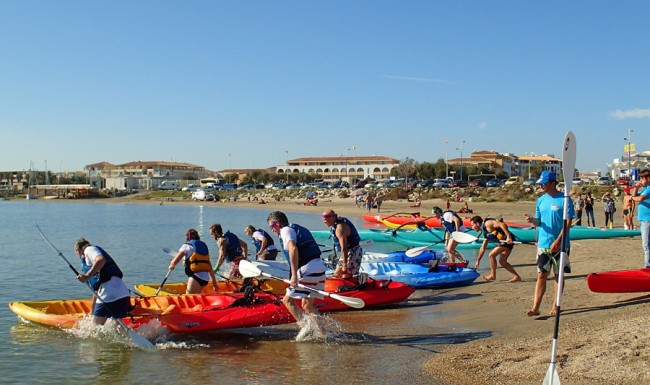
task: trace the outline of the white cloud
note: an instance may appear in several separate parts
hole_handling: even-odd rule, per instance
[[[650,109],[633,109],[631,110],[616,110],[613,112],[609,112],[609,116],[616,119],[644,118],[650,118]]]
[[[451,82],[441,79],[424,78],[412,77],[399,76],[387,75],[382,75],[382,77],[390,79],[403,80],[411,81],[424,82],[431,82],[447,84],[451,84]]]

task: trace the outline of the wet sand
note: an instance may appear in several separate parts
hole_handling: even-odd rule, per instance
[[[540,317],[527,317],[526,312],[531,309],[536,277],[534,245],[518,245],[509,260],[522,278],[523,282],[509,283],[510,275],[502,267],[497,268],[497,281],[485,282],[480,278],[471,286],[439,291],[438,296],[443,316],[432,321],[432,325],[450,325],[462,331],[488,332],[491,336],[460,344],[449,343],[442,351],[421,353],[427,355],[417,377],[430,376],[436,383],[463,384],[541,384],[549,365],[555,317],[548,317],[553,301],[553,281],[549,279]],[[650,313],[650,293],[624,294],[593,294],[586,285],[586,275],[592,272],[642,268],[643,260],[640,237],[609,240],[582,240],[572,242],[571,262],[573,272],[567,275],[558,340],[558,371],[562,384],[650,384],[650,335],[647,331],[647,320]],[[269,212],[274,210],[314,212],[318,214],[330,207],[342,215],[357,216],[365,214],[367,210],[355,207],[351,198],[344,199],[332,198],[320,201],[319,206],[303,206],[299,200],[271,201],[266,205],[245,201],[214,203],[234,207],[260,208]],[[534,202],[469,203],[475,214],[481,215],[500,216],[509,221],[523,221],[525,213],[534,214]],[[410,202],[384,201],[381,213],[411,212],[420,210],[426,217],[433,205],[443,206],[443,200],[422,201],[422,208],[412,208]],[[596,212],[597,222],[604,223],[603,213]],[[178,201],[163,204],[198,204]],[[622,227],[622,218],[617,216],[617,227]],[[452,209],[460,209],[460,203],[454,203]]]

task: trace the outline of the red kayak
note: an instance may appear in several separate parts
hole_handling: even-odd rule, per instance
[[[384,224],[388,223],[399,226],[407,224],[412,224],[423,223],[428,227],[442,227],[441,221],[437,218],[431,217],[422,217],[418,211],[414,213],[400,213],[392,215],[363,215],[364,221],[371,223]],[[506,221],[505,223],[509,226],[518,227],[529,227],[530,223],[516,222],[510,222]],[[465,217],[463,220],[463,225],[467,227],[471,227],[471,217]]]
[[[360,298],[365,302],[365,308],[383,306],[398,303],[406,300],[415,290],[411,287],[400,282],[368,279],[362,284],[355,278],[327,278],[325,285],[325,291],[349,297]],[[316,300],[314,303],[315,307],[321,312],[348,310],[353,309],[337,300],[327,297],[322,300]]]
[[[594,273],[587,275],[587,285],[591,291],[601,293],[623,293],[650,292],[650,267],[638,270],[617,271]]]

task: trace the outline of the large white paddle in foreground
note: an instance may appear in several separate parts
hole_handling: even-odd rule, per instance
[[[566,257],[566,242],[569,236],[568,215],[570,196],[576,159],[576,141],[573,133],[569,131],[566,136],[564,141],[562,163],[563,161],[563,176],[565,185],[564,190],[563,223],[563,228],[561,244],[560,262],[558,268],[559,272],[558,279],[558,287],[556,301],[556,314],[551,354],[550,364],[542,384],[545,385],[560,385],[560,381],[556,366],[557,366],[557,346],[561,308],[560,309],[564,282],[564,264]]]
[[[138,334],[133,330],[126,326],[122,320],[122,319],[115,317],[111,310],[107,305],[106,309],[113,315],[113,319],[127,332],[134,344],[140,348],[145,349],[155,349],[154,345],[148,340],[144,337]],[[79,272],[74,268],[68,260],[63,254],[45,235],[42,231],[37,223],[35,223],[38,230],[42,237],[49,246],[55,250],[58,254],[68,265],[71,270],[78,276]],[[93,295],[97,300],[103,304],[106,304],[104,300],[100,298],[97,294],[91,287],[89,283],[86,286],[90,289]]]
[[[247,260],[241,260],[239,266],[240,273],[245,277],[257,277],[262,276],[275,279],[290,284],[290,280],[277,277],[263,271],[264,264],[256,265]],[[362,308],[365,306],[365,302],[361,298],[348,297],[320,290],[314,289],[299,283],[298,286],[303,289],[310,291],[316,292],[339,301],[353,308]]]

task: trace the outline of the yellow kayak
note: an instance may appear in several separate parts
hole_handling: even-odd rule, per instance
[[[262,291],[274,294],[284,294],[288,285],[282,281],[274,280],[253,280],[253,285]],[[232,280],[230,281],[217,281],[217,294],[226,294],[241,291],[243,285],[242,280]],[[186,294],[186,282],[166,283],[157,295],[160,296]],[[160,284],[136,284],[135,289],[142,295],[146,297],[155,296]],[[212,284],[208,284],[203,289],[201,294],[215,294]]]

